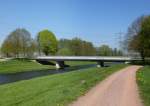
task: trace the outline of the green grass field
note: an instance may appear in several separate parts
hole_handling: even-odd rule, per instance
[[[84,69],[84,71],[79,70],[71,72],[61,74],[51,75],[43,77],[35,78],[30,80],[26,80],[8,84],[4,85],[0,85],[0,106],[65,106],[70,103],[78,97],[84,94],[92,87],[105,78],[109,75],[126,66],[127,65],[123,65],[119,64],[121,65],[114,65],[110,67],[98,68],[92,68]]]
[[[55,67],[51,66],[38,64],[39,63],[35,62],[27,60],[20,60],[14,59],[16,60],[12,60],[1,62],[0,63],[0,73],[11,73],[22,72],[27,71],[42,70],[51,69]]]
[[[145,105],[146,106],[150,106],[150,66],[146,66],[144,67],[139,71],[137,73],[137,82],[139,86],[140,94],[143,99],[143,101]]]
[[[0,62],[0,73],[14,73],[19,72],[32,71],[43,70],[52,69],[56,69],[55,66],[46,65],[42,65],[36,62],[28,60],[22,59],[23,60],[13,59],[15,60],[3,61],[5,62]],[[94,64],[91,62],[80,62],[82,61],[77,62],[71,61],[73,62],[69,61],[65,63],[71,66],[80,65],[90,64]]]

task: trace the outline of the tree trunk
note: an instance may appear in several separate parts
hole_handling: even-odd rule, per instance
[[[140,54],[142,59],[143,64],[145,64],[145,59],[144,50],[142,50]]]

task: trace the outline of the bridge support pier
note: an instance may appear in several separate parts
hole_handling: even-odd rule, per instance
[[[55,66],[56,66],[57,69],[62,69],[66,67],[69,67],[69,65],[66,65],[64,61],[57,61]]]
[[[127,61],[123,62],[126,64],[130,64],[132,62]]]
[[[98,61],[97,63],[97,67],[104,67],[104,62],[102,61]]]

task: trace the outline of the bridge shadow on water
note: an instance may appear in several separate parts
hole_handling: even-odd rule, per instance
[[[58,69],[60,70],[55,69],[45,70],[35,71],[21,72],[9,74],[0,74],[0,84],[3,84],[15,82],[17,81],[31,79],[37,77],[49,75],[56,74],[64,73],[67,72],[79,70],[79,69],[84,69],[92,67],[96,67],[96,64],[90,64],[88,65],[79,65],[75,66],[67,67],[64,69]],[[85,70],[81,70],[83,71]]]

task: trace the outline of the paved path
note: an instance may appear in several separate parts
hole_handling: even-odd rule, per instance
[[[122,69],[122,70],[115,73],[109,77],[107,78],[96,86],[89,91],[88,93],[81,97],[76,101],[71,104],[71,106],[142,106],[141,100],[140,100],[136,83],[136,71],[141,67],[139,66],[129,66],[129,67]]]

